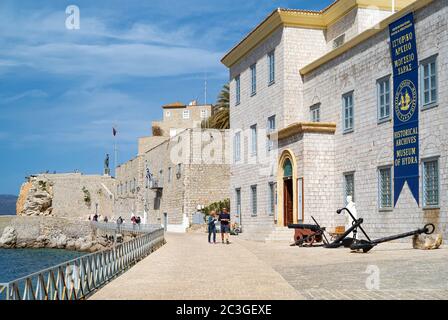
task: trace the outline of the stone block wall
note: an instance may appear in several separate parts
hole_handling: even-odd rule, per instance
[[[321,103],[321,121],[337,123],[334,145],[335,163],[335,186],[332,191],[336,196],[334,207],[343,205],[343,172],[355,171],[355,201],[358,211],[358,215],[365,218],[365,229],[373,236],[378,237],[416,229],[429,222],[438,224],[438,232],[444,233],[445,239],[448,235],[447,201],[447,164],[448,146],[445,137],[448,125],[447,119],[444,115],[448,97],[447,83],[448,49],[447,6],[448,0],[436,1],[415,13],[417,46],[420,61],[437,54],[438,72],[438,106],[427,110],[420,110],[420,160],[431,157],[439,157],[440,183],[440,209],[423,209],[422,205],[418,206],[405,185],[396,208],[392,210],[379,210],[378,205],[378,168],[385,165],[393,166],[393,121],[378,122],[377,115],[376,80],[392,73],[387,30],[381,32],[342,55],[327,63],[305,76],[304,102],[309,107],[317,101]],[[354,90],[354,132],[346,134],[342,133],[342,94]],[[422,201],[422,182],[420,178],[420,201]]]
[[[43,174],[32,177],[22,186],[18,201],[18,215],[29,216],[48,216],[69,218],[79,220],[87,220],[89,215],[93,215],[97,212],[99,215],[112,217],[114,209],[114,200],[115,180],[109,176],[91,175],[85,175],[78,173],[69,173],[67,174]]]
[[[172,229],[178,231],[187,228],[192,215],[196,211],[197,205],[205,205],[229,197],[229,164],[225,162],[226,142],[227,136],[225,132],[217,130],[212,131],[214,141],[201,130],[186,129],[146,152],[142,155],[122,165],[117,171],[117,182],[120,190],[123,183],[136,180],[136,188],[127,192],[117,194],[117,212],[123,212],[123,217],[130,218],[130,212],[143,217],[146,208],[148,223],[164,224],[164,213],[167,213],[168,225],[168,230]],[[212,163],[203,161],[203,152],[216,149],[216,161]],[[147,167],[154,181],[147,181],[146,174]],[[194,145],[197,138],[201,139],[198,147]],[[214,148],[214,144],[221,147],[221,150]],[[159,188],[153,188],[156,182]]]

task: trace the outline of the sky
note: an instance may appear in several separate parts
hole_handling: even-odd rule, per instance
[[[228,71],[220,62],[223,55],[276,8],[314,9],[319,10],[330,4],[332,0],[311,1],[306,0],[127,0],[70,0],[0,0],[0,194],[17,194],[26,176],[47,171],[60,173],[78,171],[87,174],[102,174],[105,154],[110,153],[113,166],[114,143],[112,127],[117,127],[118,164],[136,156],[138,137],[151,135],[151,121],[162,118],[161,106],[174,101],[188,102],[195,99],[204,102],[204,82],[207,77],[207,102],[214,102],[221,88],[228,80]],[[73,4],[79,8],[80,18],[79,29],[66,29],[66,7]]]

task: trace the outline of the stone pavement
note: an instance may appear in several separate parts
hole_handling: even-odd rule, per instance
[[[212,245],[208,244],[206,234],[190,233],[188,234],[170,234],[166,236],[167,244],[140,262],[125,273],[98,291],[90,299],[160,299],[181,300],[190,299],[194,300],[213,299],[221,300],[242,299],[304,299],[295,289],[267,264],[263,262],[237,241],[233,242],[229,245],[220,244]],[[216,238],[220,240],[219,233]]]
[[[410,243],[389,243],[380,245],[367,254],[353,253],[344,248],[336,249],[291,247],[286,243],[265,243],[248,241],[232,237],[232,245],[209,245],[206,241],[206,234],[168,234],[166,245],[139,263],[127,272],[97,292],[91,299],[222,299],[226,300],[241,299],[399,299],[448,299],[448,248],[431,251],[413,250]],[[378,285],[371,290],[367,289],[366,283]]]

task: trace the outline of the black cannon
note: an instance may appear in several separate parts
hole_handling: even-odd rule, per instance
[[[355,230],[359,228],[366,238],[366,240],[362,239],[358,240],[355,236],[349,242],[345,243],[345,247],[350,247],[350,249],[356,251],[361,250],[365,253],[369,252],[373,247],[381,243],[382,243],[421,234],[432,234],[435,230],[435,226],[432,224],[426,224],[423,228],[417,229],[413,231],[372,240],[369,237],[362,227],[361,224],[363,219],[356,219],[350,211],[348,208],[344,208],[337,210],[338,215],[344,210],[348,212],[353,221],[353,225],[348,231],[353,228],[353,226],[356,226]],[[356,235],[355,231],[354,235]],[[335,242],[338,240],[337,238]]]
[[[316,224],[289,224],[287,228],[295,229],[294,240],[295,243],[293,245],[299,246],[303,246],[307,243],[310,247],[315,243],[319,243],[323,241],[325,245],[329,243],[325,235],[325,227],[321,227],[317,221],[316,221],[312,215],[311,217]]]

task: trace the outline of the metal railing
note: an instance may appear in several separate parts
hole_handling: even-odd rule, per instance
[[[118,224],[115,222],[101,222],[91,221],[91,226],[97,228],[103,231],[118,232],[118,233],[123,232],[141,232],[146,233],[151,232],[160,228],[160,225],[149,224],[145,224],[139,223],[141,224],[126,223]]]
[[[114,278],[147,256],[154,251],[164,243],[164,230],[160,227],[149,232],[142,232],[142,234],[131,240],[98,252],[82,256],[76,259],[68,261],[58,265],[29,275],[7,283],[0,283],[0,300],[75,300],[84,299]]]

